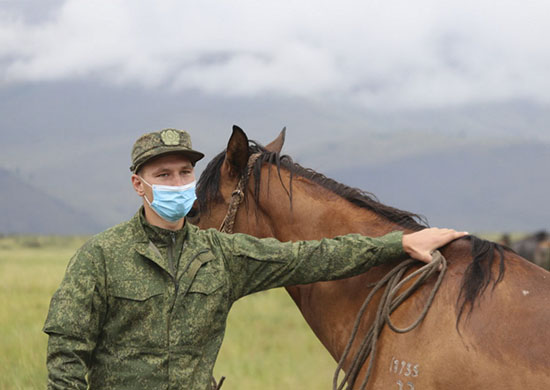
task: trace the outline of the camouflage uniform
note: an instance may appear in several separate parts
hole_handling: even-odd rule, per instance
[[[380,238],[371,238],[359,235],[349,235],[333,239],[282,243],[274,239],[260,239],[241,234],[228,235],[214,230],[201,230],[187,222],[180,231],[174,232],[150,225],[145,220],[142,209],[130,220],[95,236],[79,249],[70,261],[64,279],[52,299],[44,330],[49,336],[47,363],[49,376],[47,389],[138,390],[184,389],[205,390],[209,388],[213,367],[224,336],[228,312],[235,301],[248,294],[276,287],[349,277],[360,273],[382,262],[404,258],[401,232],[394,232]]]
[[[200,230],[187,222],[179,234],[182,246],[178,270],[150,239],[142,216],[139,212],[133,219],[110,229],[94,237],[81,248],[70,261],[65,277],[52,299],[44,331],[50,335],[48,349],[49,389],[87,389],[84,375],[88,374],[90,389],[121,390],[208,389],[213,368],[224,334],[228,312],[233,302],[245,295],[275,287],[348,277],[360,273],[381,262],[404,258],[400,231],[376,239],[357,235],[322,240],[282,243],[274,239],[259,239],[243,234],[227,235],[214,230]],[[175,249],[166,244],[165,253]]]

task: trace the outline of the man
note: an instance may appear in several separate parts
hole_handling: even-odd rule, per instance
[[[274,239],[259,239],[242,234],[228,235],[212,230],[201,230],[185,221],[185,216],[195,200],[195,183],[194,164],[204,156],[192,148],[189,134],[180,130],[167,129],[143,135],[137,140],[132,151],[132,185],[144,204],[133,218],[90,239],[70,260],[64,279],[52,299],[44,330],[49,336],[47,363],[49,376],[47,389],[97,389],[122,390],[173,389],[205,390],[209,388],[212,371],[224,334],[228,312],[233,302],[245,295],[275,287],[353,276],[381,263],[410,256],[426,262],[431,260],[431,251],[465,234],[446,229],[429,229],[405,235],[398,231],[376,239],[355,234],[326,240],[282,243]]]

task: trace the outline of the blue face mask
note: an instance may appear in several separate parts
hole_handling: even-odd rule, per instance
[[[151,208],[162,218],[168,221],[173,222],[177,221],[186,216],[191,209],[196,198],[195,189],[196,181],[186,185],[182,186],[151,185],[142,178],[140,177],[142,181],[153,189],[153,202],[150,202],[145,195],[144,197]]]

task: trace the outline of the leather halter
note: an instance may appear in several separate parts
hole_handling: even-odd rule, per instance
[[[232,234],[237,212],[240,205],[244,199],[244,188],[246,184],[247,178],[249,177],[255,162],[260,157],[261,153],[255,153],[250,156],[247,165],[247,174],[242,176],[239,181],[236,188],[232,193],[230,202],[227,213],[220,226],[219,231],[226,233]]]

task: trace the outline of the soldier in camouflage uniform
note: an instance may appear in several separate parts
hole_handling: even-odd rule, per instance
[[[224,336],[227,316],[233,302],[246,295],[275,287],[307,283],[353,276],[383,262],[404,258],[408,255],[430,262],[430,251],[463,234],[451,230],[431,229],[403,236],[400,231],[378,238],[371,238],[354,234],[333,239],[282,243],[274,239],[259,239],[243,234],[226,235],[215,230],[201,230],[185,221],[185,215],[194,200],[194,165],[204,155],[192,149],[189,134],[172,128],[144,135],[135,142],[132,152],[132,180],[135,191],[143,198],[143,205],[133,218],[91,238],[71,259],[62,282],[52,299],[44,330],[49,336],[47,359],[48,389],[137,390],[185,389],[194,390],[209,389],[214,364]]]

